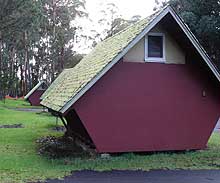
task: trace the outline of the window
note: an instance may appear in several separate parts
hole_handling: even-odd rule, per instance
[[[146,36],[145,43],[146,47],[145,45],[145,60],[151,62],[164,62],[165,60],[164,41],[164,34],[160,33],[151,33]]]

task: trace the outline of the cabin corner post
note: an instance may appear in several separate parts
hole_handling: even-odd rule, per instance
[[[58,115],[66,129],[68,132],[68,126],[66,122],[61,114]]]
[[[67,121],[66,117],[59,113],[58,116],[61,120],[66,129],[65,135],[71,137],[73,137],[74,132],[73,131],[70,126],[68,120]]]

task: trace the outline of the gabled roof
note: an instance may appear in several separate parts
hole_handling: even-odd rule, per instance
[[[69,69],[64,69],[54,81],[45,92],[44,92],[40,98],[41,100],[45,98],[46,96],[50,95],[50,92],[54,89],[55,89],[57,85],[59,85],[63,82],[65,82],[65,79],[67,75]]]
[[[169,5],[160,11],[142,20],[120,32],[98,44],[91,53],[86,56],[73,68],[68,70],[66,74],[63,74],[58,77],[58,79],[63,82],[58,82],[53,85],[53,87],[43,100],[41,104],[58,112],[65,113],[68,109],[71,106],[111,68],[139,41],[166,15],[170,13],[182,29],[189,39],[194,46],[217,78],[220,82],[220,75],[213,64],[205,51],[201,46],[198,41],[183,21],[175,12]]]
[[[28,94],[24,97],[24,99],[28,99],[39,87],[43,84],[47,84],[43,81],[40,81],[35,87],[30,90]]]

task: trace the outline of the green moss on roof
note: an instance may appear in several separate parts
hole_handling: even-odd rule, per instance
[[[138,35],[143,31],[150,21],[154,19],[158,13],[157,13],[147,18],[142,20],[120,32],[98,44],[91,53],[86,56],[73,68],[63,72],[54,82],[49,88],[45,95],[43,97],[41,104],[56,111],[60,111],[64,105],[68,102],[84,87],[97,75],[120,53],[127,47],[129,43],[133,41],[136,37]]]
[[[49,87],[43,94],[41,97],[41,99],[43,99],[50,94],[51,90],[52,92],[54,88],[61,83],[64,82],[66,74],[67,74],[69,69],[64,69],[63,72],[62,71],[59,75]]]

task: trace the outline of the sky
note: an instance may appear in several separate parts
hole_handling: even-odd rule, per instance
[[[83,30],[80,34],[87,35],[91,35],[91,30],[100,30],[103,28],[97,23],[102,17],[101,11],[104,7],[103,4],[113,3],[118,7],[118,11],[123,19],[130,19],[132,16],[137,15],[141,15],[142,19],[152,14],[153,13],[153,9],[155,6],[155,0],[86,0],[86,11],[87,11],[89,15],[89,19],[81,19],[76,23],[82,26]],[[86,46],[91,45],[89,42],[80,41],[82,42],[78,43],[75,49],[79,52],[83,53],[87,53],[91,50]]]
[[[100,4],[104,2],[107,3],[113,3],[118,7],[120,12],[121,12],[123,18],[129,19],[130,18],[134,15],[141,15],[142,17],[146,17],[151,14],[153,13],[153,9],[155,5],[155,0],[86,0],[86,8],[88,11],[92,19],[99,18],[95,15],[97,15],[100,8]]]

